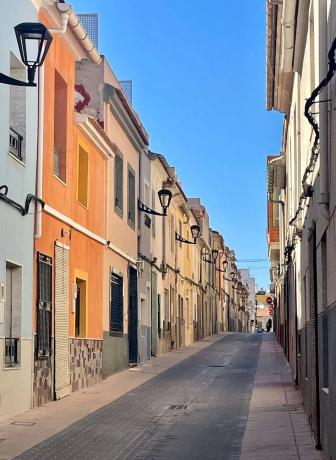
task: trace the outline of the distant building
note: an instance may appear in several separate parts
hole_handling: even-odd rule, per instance
[[[94,44],[97,49],[98,49],[98,14],[96,13],[89,13],[85,14],[78,14],[78,19],[79,17],[80,22],[88,34],[91,40]]]
[[[119,82],[127,97],[130,103],[132,104],[132,80],[124,80]]]
[[[255,315],[256,293],[256,285],[255,278],[252,277],[249,269],[240,269],[241,282],[248,287],[249,294],[247,303],[249,312],[250,323],[249,326],[249,330],[254,330],[255,322]]]

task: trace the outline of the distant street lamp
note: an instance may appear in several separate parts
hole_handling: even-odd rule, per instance
[[[193,239],[193,242],[185,239],[180,235],[176,232],[175,233],[175,239],[180,242],[182,243],[189,244],[196,244],[196,241],[199,236],[200,232],[200,226],[195,224],[190,227],[191,234]]]
[[[213,249],[211,253],[211,257],[209,258],[207,258],[205,254],[203,257],[203,261],[208,263],[215,264],[216,261],[218,257],[219,251],[215,249]]]
[[[37,85],[34,81],[37,67],[42,66],[45,59],[53,38],[47,28],[42,23],[21,23],[14,28],[22,61],[27,68],[27,72],[28,82],[21,81],[0,73],[0,83],[16,86],[27,86],[34,87]]]
[[[138,210],[145,213],[158,216],[166,216],[172,197],[172,193],[170,190],[166,189],[162,189],[158,191],[158,195],[160,203],[164,212],[160,213],[150,208],[143,203],[139,200],[138,201]]]

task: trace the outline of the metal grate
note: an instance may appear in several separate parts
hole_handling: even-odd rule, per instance
[[[19,338],[5,338],[5,363],[6,367],[13,367],[18,365],[19,364],[18,355],[18,348]]]
[[[9,143],[9,147],[10,153],[20,160],[23,161],[23,148],[22,150],[23,142],[23,137],[16,131],[12,128],[10,126]]]

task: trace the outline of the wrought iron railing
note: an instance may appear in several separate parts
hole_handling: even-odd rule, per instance
[[[10,153],[12,154],[20,160],[23,161],[23,137],[16,131],[12,128],[10,126],[9,147]]]
[[[19,338],[5,338],[5,366],[8,367],[13,367],[18,365],[19,364],[18,355],[18,350]]]

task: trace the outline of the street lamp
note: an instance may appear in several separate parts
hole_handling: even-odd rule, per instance
[[[206,256],[207,255],[203,256],[203,261],[209,263],[215,264],[216,261],[218,257],[219,251],[215,249],[213,249],[211,253],[211,258],[208,259]]]
[[[196,244],[196,241],[199,236],[200,232],[200,226],[195,224],[190,227],[191,234],[194,241],[193,242],[185,239],[180,235],[176,232],[175,233],[175,239],[180,242],[182,243],[191,244]]]
[[[34,81],[37,67],[42,66],[45,59],[53,38],[47,28],[42,23],[20,23],[14,28],[22,61],[27,68],[27,72],[28,82],[21,81],[0,73],[0,83],[18,86],[29,86],[34,87],[37,85]]]
[[[166,189],[162,189],[158,191],[158,195],[160,203],[163,209],[163,210],[162,214],[150,208],[143,203],[138,199],[138,210],[145,213],[158,216],[166,216],[172,197],[172,193],[170,190]]]

